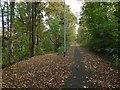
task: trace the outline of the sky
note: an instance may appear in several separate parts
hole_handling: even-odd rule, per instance
[[[66,4],[69,5],[70,5],[71,10],[74,14],[78,13],[77,14],[81,12],[82,11],[81,8],[83,4],[82,3],[82,2],[75,0],[65,0]]]
[[[76,15],[77,19],[78,23],[79,22],[80,12],[82,12],[82,9],[81,9],[83,5],[83,2],[82,2],[75,0],[65,0],[66,4],[71,6],[70,7],[70,8],[72,12]],[[77,33],[79,26],[77,23],[76,28],[75,34],[76,33],[77,35],[78,31]],[[66,18],[67,18],[67,17],[66,16]]]

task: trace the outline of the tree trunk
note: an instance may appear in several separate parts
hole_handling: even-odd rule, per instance
[[[35,17],[35,2],[32,2],[32,39],[31,52],[31,56],[32,58],[35,54],[35,39],[36,41],[35,36],[35,31],[36,33],[35,26],[35,20],[36,22]]]
[[[10,33],[8,32],[10,32],[9,25],[9,6],[7,1],[7,28],[8,34],[7,32],[7,37],[10,37]],[[10,47],[10,39],[8,42],[8,50]],[[10,64],[10,60],[9,58],[9,62]],[[10,55],[9,54],[9,56],[10,56]]]
[[[37,25],[36,25],[37,9],[36,9],[37,3],[35,2],[34,4],[35,4],[35,18],[34,18],[34,23],[35,25],[34,25],[35,27],[34,27],[34,31],[35,31],[35,46],[36,46],[36,41],[37,41],[37,39],[36,40],[37,36],[36,36],[37,35],[37,30],[36,30],[36,27]],[[36,47],[35,47],[36,48]],[[35,52],[36,52],[36,51]]]
[[[4,50],[5,45],[4,38],[5,34],[4,23],[4,7],[2,10],[2,53]]]
[[[32,57],[32,53],[30,52],[32,52],[31,47],[32,49],[32,38],[31,40],[32,36],[32,32],[31,25],[32,25],[31,22],[32,24],[31,17],[32,17],[30,13],[27,13],[29,17],[28,23],[27,26],[28,34],[29,46],[29,57]],[[27,10],[31,9],[30,8],[30,6],[29,2],[26,2],[27,6]]]
[[[39,32],[38,34],[38,28],[37,30],[37,45],[39,45],[39,34],[38,36]]]
[[[118,55],[120,59],[120,36],[119,34],[118,36]],[[119,15],[118,22],[118,29],[120,35],[120,16]],[[118,2],[118,14],[120,10],[120,2]]]
[[[10,2],[10,30],[9,43],[9,57],[10,63],[13,63],[14,62],[13,51],[13,29],[14,15],[14,8],[15,2]]]
[[[38,28],[36,29],[37,39],[36,37],[37,41],[37,45],[39,45],[39,33]],[[35,12],[39,13],[38,18],[38,23],[40,24],[41,17],[40,16],[41,10],[39,8],[39,10]],[[39,3],[41,2],[37,3],[37,4],[41,4]]]

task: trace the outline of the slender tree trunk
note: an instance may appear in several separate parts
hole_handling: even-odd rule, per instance
[[[10,37],[10,33],[8,32],[10,32],[9,25],[9,6],[7,1],[7,25],[8,35],[6,36]],[[10,47],[10,39],[8,42],[8,50]],[[9,63],[11,63],[10,60],[10,58],[9,59]],[[10,56],[10,54],[8,55]]]
[[[36,32],[37,36],[37,45],[39,45],[39,32],[37,28]],[[40,25],[40,21],[41,19],[39,15],[39,22],[38,22]]]
[[[27,26],[28,34],[29,46],[29,57],[32,57],[32,53],[30,52],[32,52],[31,47],[32,49],[32,41],[31,37],[32,39],[32,35],[31,22],[32,24],[31,18],[32,18],[30,13],[28,13],[29,18]],[[27,10],[31,9],[30,8],[30,6],[29,2],[25,2],[27,3]]]
[[[39,45],[39,36],[38,27],[36,30],[36,36],[37,34],[36,40],[37,38],[36,42],[37,40],[37,45]],[[40,17],[38,22],[39,22],[40,25]],[[36,11],[37,13],[37,10]],[[37,14],[36,15],[37,17]],[[37,26],[37,25],[36,24],[36,26]]]
[[[37,45],[39,45],[39,32],[37,28],[36,32],[37,36]],[[39,13],[38,18],[38,22],[40,25],[41,15],[40,17],[41,10],[39,8],[38,13]],[[41,2],[38,3],[39,5],[40,3]],[[41,6],[42,5],[40,5],[40,6]]]
[[[31,52],[31,56],[32,58],[35,54],[35,39],[36,41],[35,36],[35,31],[36,33],[35,28],[35,2],[32,2],[32,41]]]
[[[28,36],[29,46],[29,57],[31,57],[31,46],[32,44],[31,43],[32,39],[31,41],[32,34],[31,30],[32,32],[31,25],[31,16],[30,19],[29,17],[30,21],[28,21],[27,28],[28,32]]]
[[[10,2],[10,31],[9,44],[10,48],[9,46],[9,55],[10,63],[13,63],[14,62],[13,51],[13,29],[14,15],[14,7],[15,3],[14,2]]]
[[[38,29],[39,28],[36,28],[36,44],[38,47],[39,43],[39,36],[38,33],[39,35]],[[37,27],[37,25],[35,26]]]
[[[35,37],[34,35],[35,39],[35,47],[36,45],[36,43],[37,39],[36,41],[37,36],[36,31],[37,33],[36,26],[37,26],[36,23],[37,11],[36,7],[37,3],[35,1],[34,5],[35,3],[35,13],[34,24],[35,24],[34,27],[35,25],[34,29]],[[35,53],[36,51],[36,47],[35,48]]]
[[[5,45],[4,38],[5,34],[4,21],[4,7],[2,10],[2,53],[4,50]]]
[[[36,30],[36,36],[37,34],[36,40],[37,38],[36,42],[37,40],[37,47],[39,44],[39,36],[38,27]],[[39,23],[40,25],[40,21],[38,21]]]
[[[120,12],[119,14],[120,8],[120,2],[116,3],[118,4],[117,10],[116,15],[117,13],[118,23],[118,31],[117,42],[118,40],[117,45],[117,50],[118,58],[120,58]]]

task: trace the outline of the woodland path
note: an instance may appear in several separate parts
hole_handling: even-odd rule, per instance
[[[73,52],[74,58],[73,56],[74,63],[71,65],[70,70],[72,72],[72,76],[71,74],[65,81],[65,84],[63,88],[94,88],[93,84],[89,83],[86,83],[88,78],[89,78],[90,74],[85,71],[85,66],[83,62],[81,61],[83,61],[83,57],[81,55],[79,50],[79,46],[74,46],[73,50],[74,48]]]
[[[70,72],[72,73],[65,81],[65,86],[64,84],[63,88],[97,88],[101,89],[100,88],[104,89],[108,88],[110,89],[115,88],[120,89],[120,70],[118,70],[114,68],[103,59],[100,57],[96,55],[88,50],[84,48],[82,48],[77,45],[75,46],[73,46],[73,56],[74,54],[73,59],[73,63],[70,67]]]
[[[2,78],[2,87],[5,88],[95,88],[99,87],[104,88],[118,88],[120,83],[119,80],[119,75],[118,73],[119,71],[112,68],[111,66],[104,62],[103,61],[100,57],[97,56],[85,49],[78,46],[71,46],[71,47],[67,52],[67,54],[65,58],[64,59],[63,55],[55,53],[46,54],[46,55],[35,56],[27,60],[24,60],[17,63],[9,67],[7,67],[3,69]]]

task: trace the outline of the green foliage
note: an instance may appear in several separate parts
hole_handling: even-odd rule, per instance
[[[42,46],[44,48],[45,52],[49,52],[54,50],[54,46],[53,45],[49,39],[50,38],[46,37],[43,39]]]
[[[36,46],[36,53],[37,55],[41,55],[45,54],[45,52],[44,48],[40,47],[41,46]]]
[[[47,23],[49,26],[49,28],[47,32],[50,40],[53,44],[54,46],[54,51],[57,52],[58,52],[58,48],[61,47],[63,47],[64,43],[64,36],[63,38],[64,34],[64,8],[63,9],[64,4],[63,3],[51,2],[50,2],[48,7],[46,9],[47,15],[49,18],[47,19]],[[70,9],[68,5],[66,8],[66,19],[67,17],[66,22],[66,31],[67,33],[66,38],[66,42],[67,46],[71,46],[70,45],[75,37],[75,29],[76,19],[75,15],[71,12],[70,13]],[[63,24],[61,24],[62,22]]]
[[[120,69],[120,57],[119,59],[118,55],[113,55],[113,59],[116,61],[114,62],[116,67],[119,69]]]
[[[10,63],[8,59],[9,57],[8,58],[9,53],[7,48],[5,48],[4,51],[4,53],[2,53],[2,67],[6,67],[10,65]]]
[[[63,46],[63,35],[64,35],[63,31],[63,27],[59,24],[60,22],[60,17],[55,17],[54,19],[49,22],[49,25],[50,29],[48,29],[47,34],[49,37],[51,42],[53,43],[54,47],[54,51],[58,52],[57,51],[57,50],[62,44]]]
[[[27,37],[26,34],[21,35],[23,36],[19,36],[19,38],[17,38],[14,42],[14,58],[16,61],[17,62],[18,61],[29,57],[29,42]],[[17,34],[16,37],[18,37]]]
[[[119,35],[120,31],[118,29],[119,26],[118,21],[120,17],[119,15],[118,17],[118,3],[106,2],[92,2],[90,3],[85,3],[82,9],[83,9],[83,13],[81,13],[80,24],[81,28],[79,30],[78,37],[78,41],[80,44],[81,45],[86,47],[90,49],[100,53],[104,52],[105,53],[109,53],[113,55],[115,55],[113,58],[116,64],[117,67],[120,63],[118,59],[120,58],[115,56],[119,54],[118,53],[119,41]],[[115,14],[116,11],[116,16]]]
[[[64,51],[64,46],[60,46],[57,50],[59,54],[63,53]]]
[[[14,63],[26,59],[30,57],[32,53],[31,52],[31,48],[33,52],[33,50],[32,45],[33,47],[33,42],[34,41],[35,41],[34,47],[35,45],[35,50],[34,50],[36,55],[40,55],[45,54],[52,51],[60,53],[62,53],[64,49],[63,45],[64,39],[64,25],[59,23],[64,23],[64,3],[60,2],[49,2],[49,4],[41,2],[38,2],[34,3],[35,7],[36,7],[34,10],[34,25],[33,24],[32,12],[32,3],[30,2],[17,2],[16,1],[14,10],[15,12],[13,24],[13,34],[12,38],[13,46],[13,55]],[[69,7],[68,5],[66,11],[66,16],[67,18],[66,23],[67,41],[67,49],[68,49],[75,35],[74,36],[75,29],[76,19],[75,15],[71,12]],[[3,63],[3,67],[9,66],[10,65],[9,60],[9,42],[8,31],[5,31],[5,51],[3,51],[3,57],[2,59]],[[34,39],[35,40],[33,40],[32,24],[35,28],[34,33]],[[46,18],[46,21],[44,21],[45,17],[44,19],[45,16],[49,18]],[[9,17],[11,16],[10,12],[9,14],[8,12]],[[48,26],[49,28],[46,27]],[[9,5],[8,6],[9,8]]]

